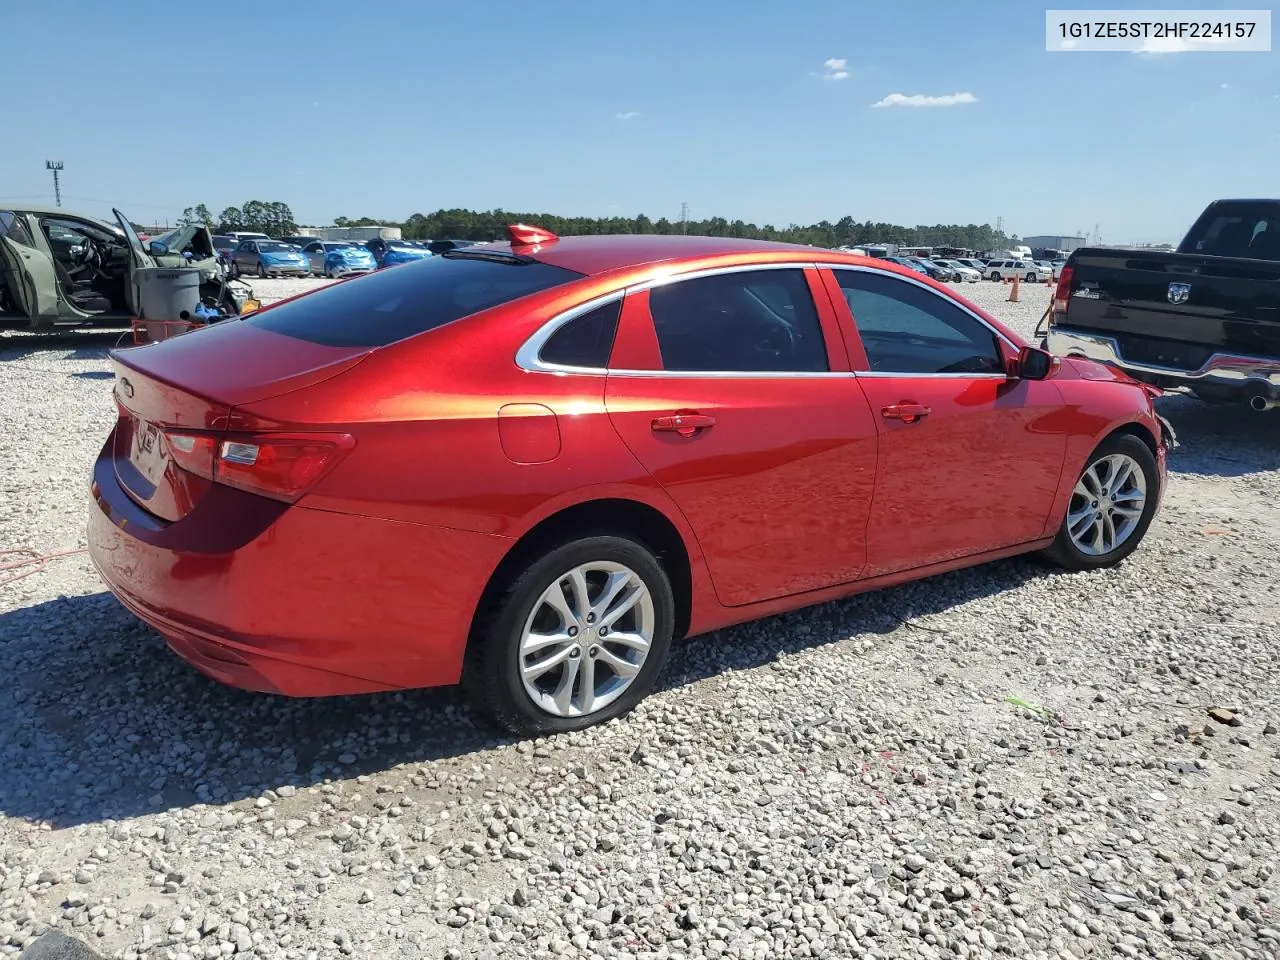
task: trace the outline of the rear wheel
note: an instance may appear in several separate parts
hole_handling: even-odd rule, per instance
[[[1001,278],[998,271],[992,271],[990,274],[988,279],[994,282],[998,282]]]
[[[1118,564],[1137,548],[1150,525],[1159,496],[1159,474],[1154,454],[1143,441],[1126,433],[1106,440],[1091,455],[1072,493],[1064,519],[1054,542],[1044,553],[1045,557],[1059,566],[1074,570],[1098,569]]]
[[[653,687],[670,647],[674,625],[674,597],[669,580],[655,557],[638,542],[614,536],[593,536],[561,544],[528,563],[480,613],[470,643],[464,682],[474,700],[503,726],[514,733],[535,735],[576,730],[599,724],[629,712]]]

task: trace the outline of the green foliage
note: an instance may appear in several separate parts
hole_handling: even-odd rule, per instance
[[[252,200],[239,207],[227,207],[215,219],[204,204],[184,210],[183,222],[203,222],[217,233],[232,231],[260,232],[275,237],[296,233],[298,227],[290,207],[283,203]]]
[[[477,211],[456,208],[413,214],[403,222],[366,217],[357,218],[335,217],[334,226],[400,226],[406,239],[506,240],[506,226],[518,222],[539,226],[562,236],[610,234],[681,234],[773,240],[827,247],[850,246],[880,242],[911,246],[957,246],[981,251],[1006,246],[1012,239],[987,224],[915,226],[911,227],[881,222],[858,222],[851,216],[804,226],[792,224],[784,228],[716,217],[682,224],[663,217],[655,221],[643,214],[633,217],[564,217],[543,212]],[[214,218],[203,204],[183,211],[184,222],[207,222],[219,232],[232,230],[259,231],[275,237],[295,232],[298,227],[287,204],[252,201],[239,208],[230,206]]]

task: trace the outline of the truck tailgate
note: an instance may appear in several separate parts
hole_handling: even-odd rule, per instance
[[[1126,359],[1184,369],[1196,369],[1215,352],[1259,356],[1280,356],[1280,262],[1171,253],[1088,248],[1075,251],[1066,314],[1055,314],[1054,325],[1100,333],[1116,338]]]

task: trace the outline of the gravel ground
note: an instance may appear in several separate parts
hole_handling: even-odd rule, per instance
[[[625,720],[583,733],[527,743],[496,739],[450,691],[298,702],[239,693],[202,679],[107,596],[81,553],[0,588],[0,950],[11,955],[50,925],[85,939],[109,957],[736,957],[1275,958],[1280,952],[1276,867],[1280,860],[1279,608],[1275,596],[1280,460],[1275,417],[1170,398],[1161,403],[1181,434],[1166,502],[1142,549],[1118,570],[1067,576],[1015,559],[694,639],[674,652],[662,689]],[[0,355],[0,546],[52,552],[82,547],[86,475],[112,417],[102,346],[29,352],[18,337]],[[1048,303],[1048,289],[1023,286],[1021,304],[1006,303],[1008,287],[982,282],[963,291],[1028,333]],[[299,281],[265,281],[260,294],[286,296]]]

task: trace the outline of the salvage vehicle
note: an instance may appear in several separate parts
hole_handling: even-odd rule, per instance
[[[1262,412],[1280,405],[1280,200],[1234,199],[1213,201],[1196,220],[1174,253],[1143,249],[1079,248],[1070,254],[1059,276],[1043,346],[1057,354],[1090,358],[1123,370],[1136,379],[1161,387],[1187,391],[1209,403],[1244,402]]]
[[[201,672],[244,689],[307,697],[464,683],[476,702],[510,729],[534,733],[578,729],[625,714],[653,687],[674,639],[999,558],[1032,552],[1073,571],[1114,566],[1139,546],[1162,497],[1171,434],[1153,409],[1153,389],[1091,361],[1053,358],[944,285],[886,262],[807,246],[726,238],[645,235],[568,237],[514,224],[510,243],[472,247],[320,288],[194,336],[112,353],[118,417],[92,469],[89,551],[112,592]]]
[[[139,268],[193,266],[200,270],[200,300],[226,314],[236,315],[247,294],[226,283],[225,269],[219,261],[210,231],[204,226],[185,227],[143,243],[128,219],[115,209],[116,223],[58,208],[0,206],[0,324],[43,330],[69,325],[120,323],[138,317],[139,288],[134,272]]]
[[[297,246],[277,240],[252,238],[240,241],[230,258],[230,272],[233,277],[241,277],[247,273],[262,278],[285,276],[308,276],[311,271],[309,260]]]
[[[366,273],[377,269],[377,263],[372,253],[364,246],[351,241],[329,241],[313,240],[302,247],[302,252],[308,258],[310,273],[334,279],[351,274]]]
[[[389,267],[429,258],[433,255],[430,250],[411,241],[391,239],[375,238],[365,242],[366,248],[373,254],[379,268]]]

